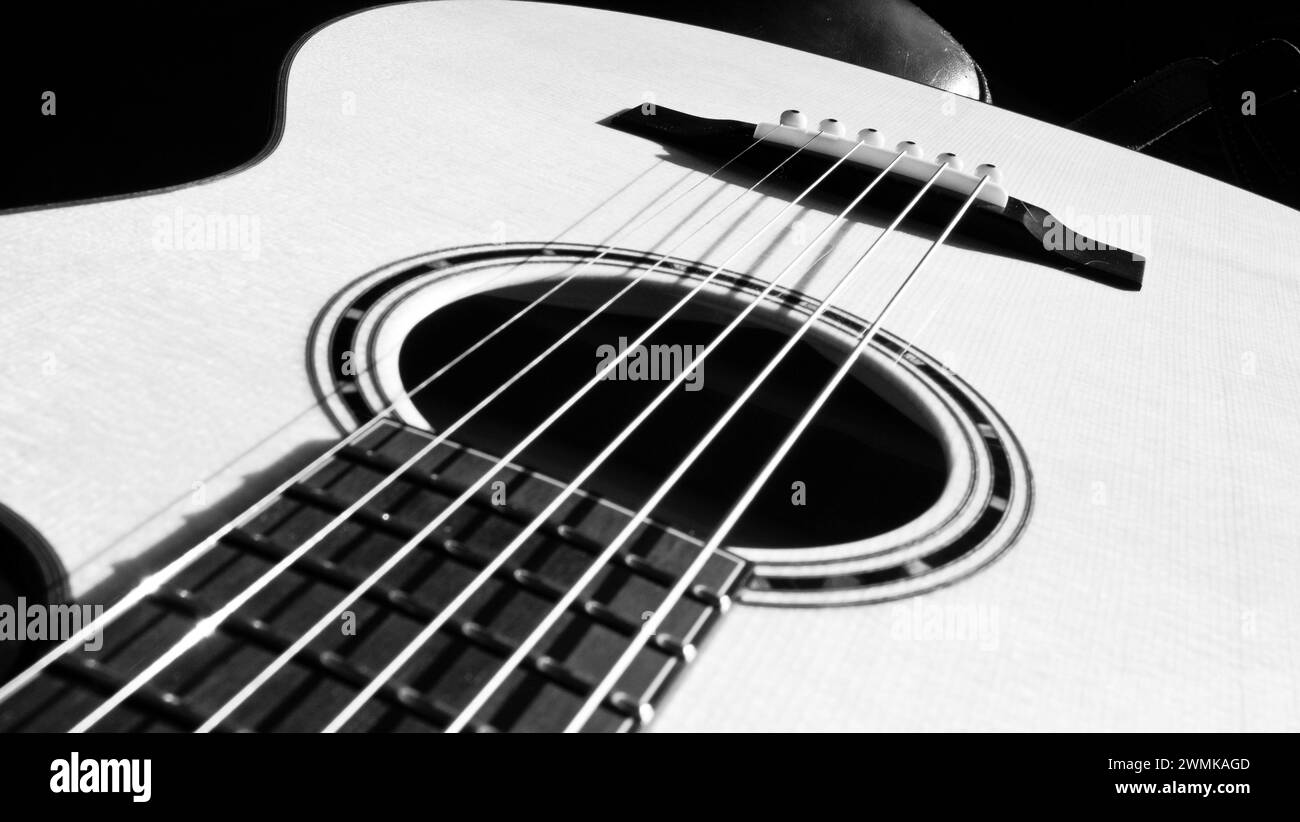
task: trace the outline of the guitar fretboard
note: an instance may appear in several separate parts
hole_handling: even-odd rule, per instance
[[[221,624],[218,630],[152,679],[93,727],[105,731],[183,731],[197,728],[496,462],[489,456],[444,442],[420,460]],[[68,729],[194,628],[430,442],[428,433],[385,421],[222,539],[213,549],[105,629],[102,649],[67,654],[0,708],[0,730],[53,731]],[[299,653],[218,727],[222,730],[316,731],[341,711],[560,491],[561,484],[519,468],[508,468],[451,517]],[[628,512],[591,496],[573,495],[350,721],[343,730],[441,730],[472,699],[627,522]],[[702,549],[698,541],[649,522],[594,579],[467,726],[471,731],[560,730],[572,718]],[[746,573],[743,561],[719,551],[707,563],[583,729],[619,731],[636,729],[699,644]]]

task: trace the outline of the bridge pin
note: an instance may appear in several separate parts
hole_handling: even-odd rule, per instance
[[[839,137],[845,135],[845,129],[844,125],[834,118],[828,118],[821,121],[819,125],[819,129],[828,136]]]
[[[875,147],[880,147],[884,145],[885,139],[883,134],[874,128],[866,128],[858,131],[858,137],[866,146]]]
[[[897,144],[896,151],[902,152],[911,157],[921,157],[923,152],[921,148],[915,141],[902,141]]]
[[[807,117],[801,112],[797,110],[787,110],[782,113],[780,119],[780,124],[784,126],[788,126],[801,129],[807,128]]]

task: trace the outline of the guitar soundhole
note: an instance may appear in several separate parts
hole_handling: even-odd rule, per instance
[[[658,488],[819,305],[806,295],[778,287],[759,299],[767,284],[739,273],[636,251],[577,245],[506,244],[447,250],[411,258],[371,273],[335,297],[318,324],[311,362],[323,401],[344,431],[389,406],[403,423],[438,431],[454,430],[449,439],[487,454],[508,452],[628,347],[626,362],[584,395],[514,461],[563,485],[585,468],[681,373],[687,375],[581,488],[634,511]],[[955,582],[988,565],[1018,538],[1033,507],[1028,461],[1005,420],[963,380],[918,347],[884,329],[874,335],[872,343],[763,488],[727,540],[731,551],[754,564],[744,599],[774,605],[854,604],[908,596]],[[708,538],[867,328],[864,320],[833,307],[824,313],[652,512],[656,521],[702,541]],[[496,335],[408,400],[405,395],[495,330]],[[699,364],[698,356],[750,304],[756,309]],[[640,344],[637,339],[693,289],[688,303]],[[592,318],[593,312],[635,278],[638,284]],[[562,342],[529,369],[530,362],[563,338]]]
[[[641,505],[695,446],[788,339],[789,330],[746,321],[697,367],[692,361],[746,304],[737,299],[675,316],[628,356],[627,368],[612,372],[519,457],[522,464],[563,480],[576,475],[683,371],[689,376],[585,484],[585,489],[633,509]],[[854,379],[838,390],[767,484],[732,534],[736,544],[763,547],[803,547],[845,542],[887,532],[913,520],[936,502],[943,488],[947,469],[942,446],[929,430],[885,401],[866,383]],[[658,519],[702,538],[711,533],[840,363],[810,343],[796,347],[656,509]],[[677,290],[647,288],[632,299],[621,299],[456,431],[459,441],[490,453],[505,453],[577,391],[681,297]],[[583,279],[540,305],[414,400],[418,409],[435,430],[447,428],[620,289],[624,281]],[[436,311],[412,329],[401,350],[400,372],[405,385],[416,386],[475,340],[485,337],[542,292],[543,285],[529,285],[476,295]]]

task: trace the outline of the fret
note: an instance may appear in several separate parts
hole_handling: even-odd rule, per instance
[[[495,461],[472,450],[445,443],[403,474],[223,623],[220,628],[102,720],[96,730],[191,730],[261,671]],[[78,650],[0,708],[0,729],[29,730],[69,726],[198,623],[288,554],[429,441],[428,433],[386,422],[285,492],[250,521],[240,523],[207,554],[106,629],[104,649],[91,655]],[[223,730],[317,730],[341,708],[510,541],[563,486],[519,467],[503,471],[509,505],[494,505],[489,492],[459,511],[353,604],[354,633],[328,627],[223,723]],[[593,497],[574,495],[489,581],[353,719],[348,730],[438,730],[446,725],[570,587],[627,519],[628,512]],[[577,710],[702,548],[692,538],[650,522],[567,608],[558,623],[480,712],[470,730],[559,730]],[[721,551],[709,560],[688,597],[678,602],[588,725],[591,730],[632,730],[639,726],[718,617],[727,598],[746,577],[743,562]]]

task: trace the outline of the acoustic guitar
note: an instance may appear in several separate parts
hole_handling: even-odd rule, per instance
[[[4,214],[0,447],[3,554],[0,728],[11,731],[1167,730],[1300,729],[1300,505],[1300,332],[1300,214],[1279,204],[1161,161],[933,88],[739,36],[603,11],[531,3],[443,2],[384,6],[335,21],[306,36],[284,65],[278,134],[262,157],[228,174],[169,190]]]

